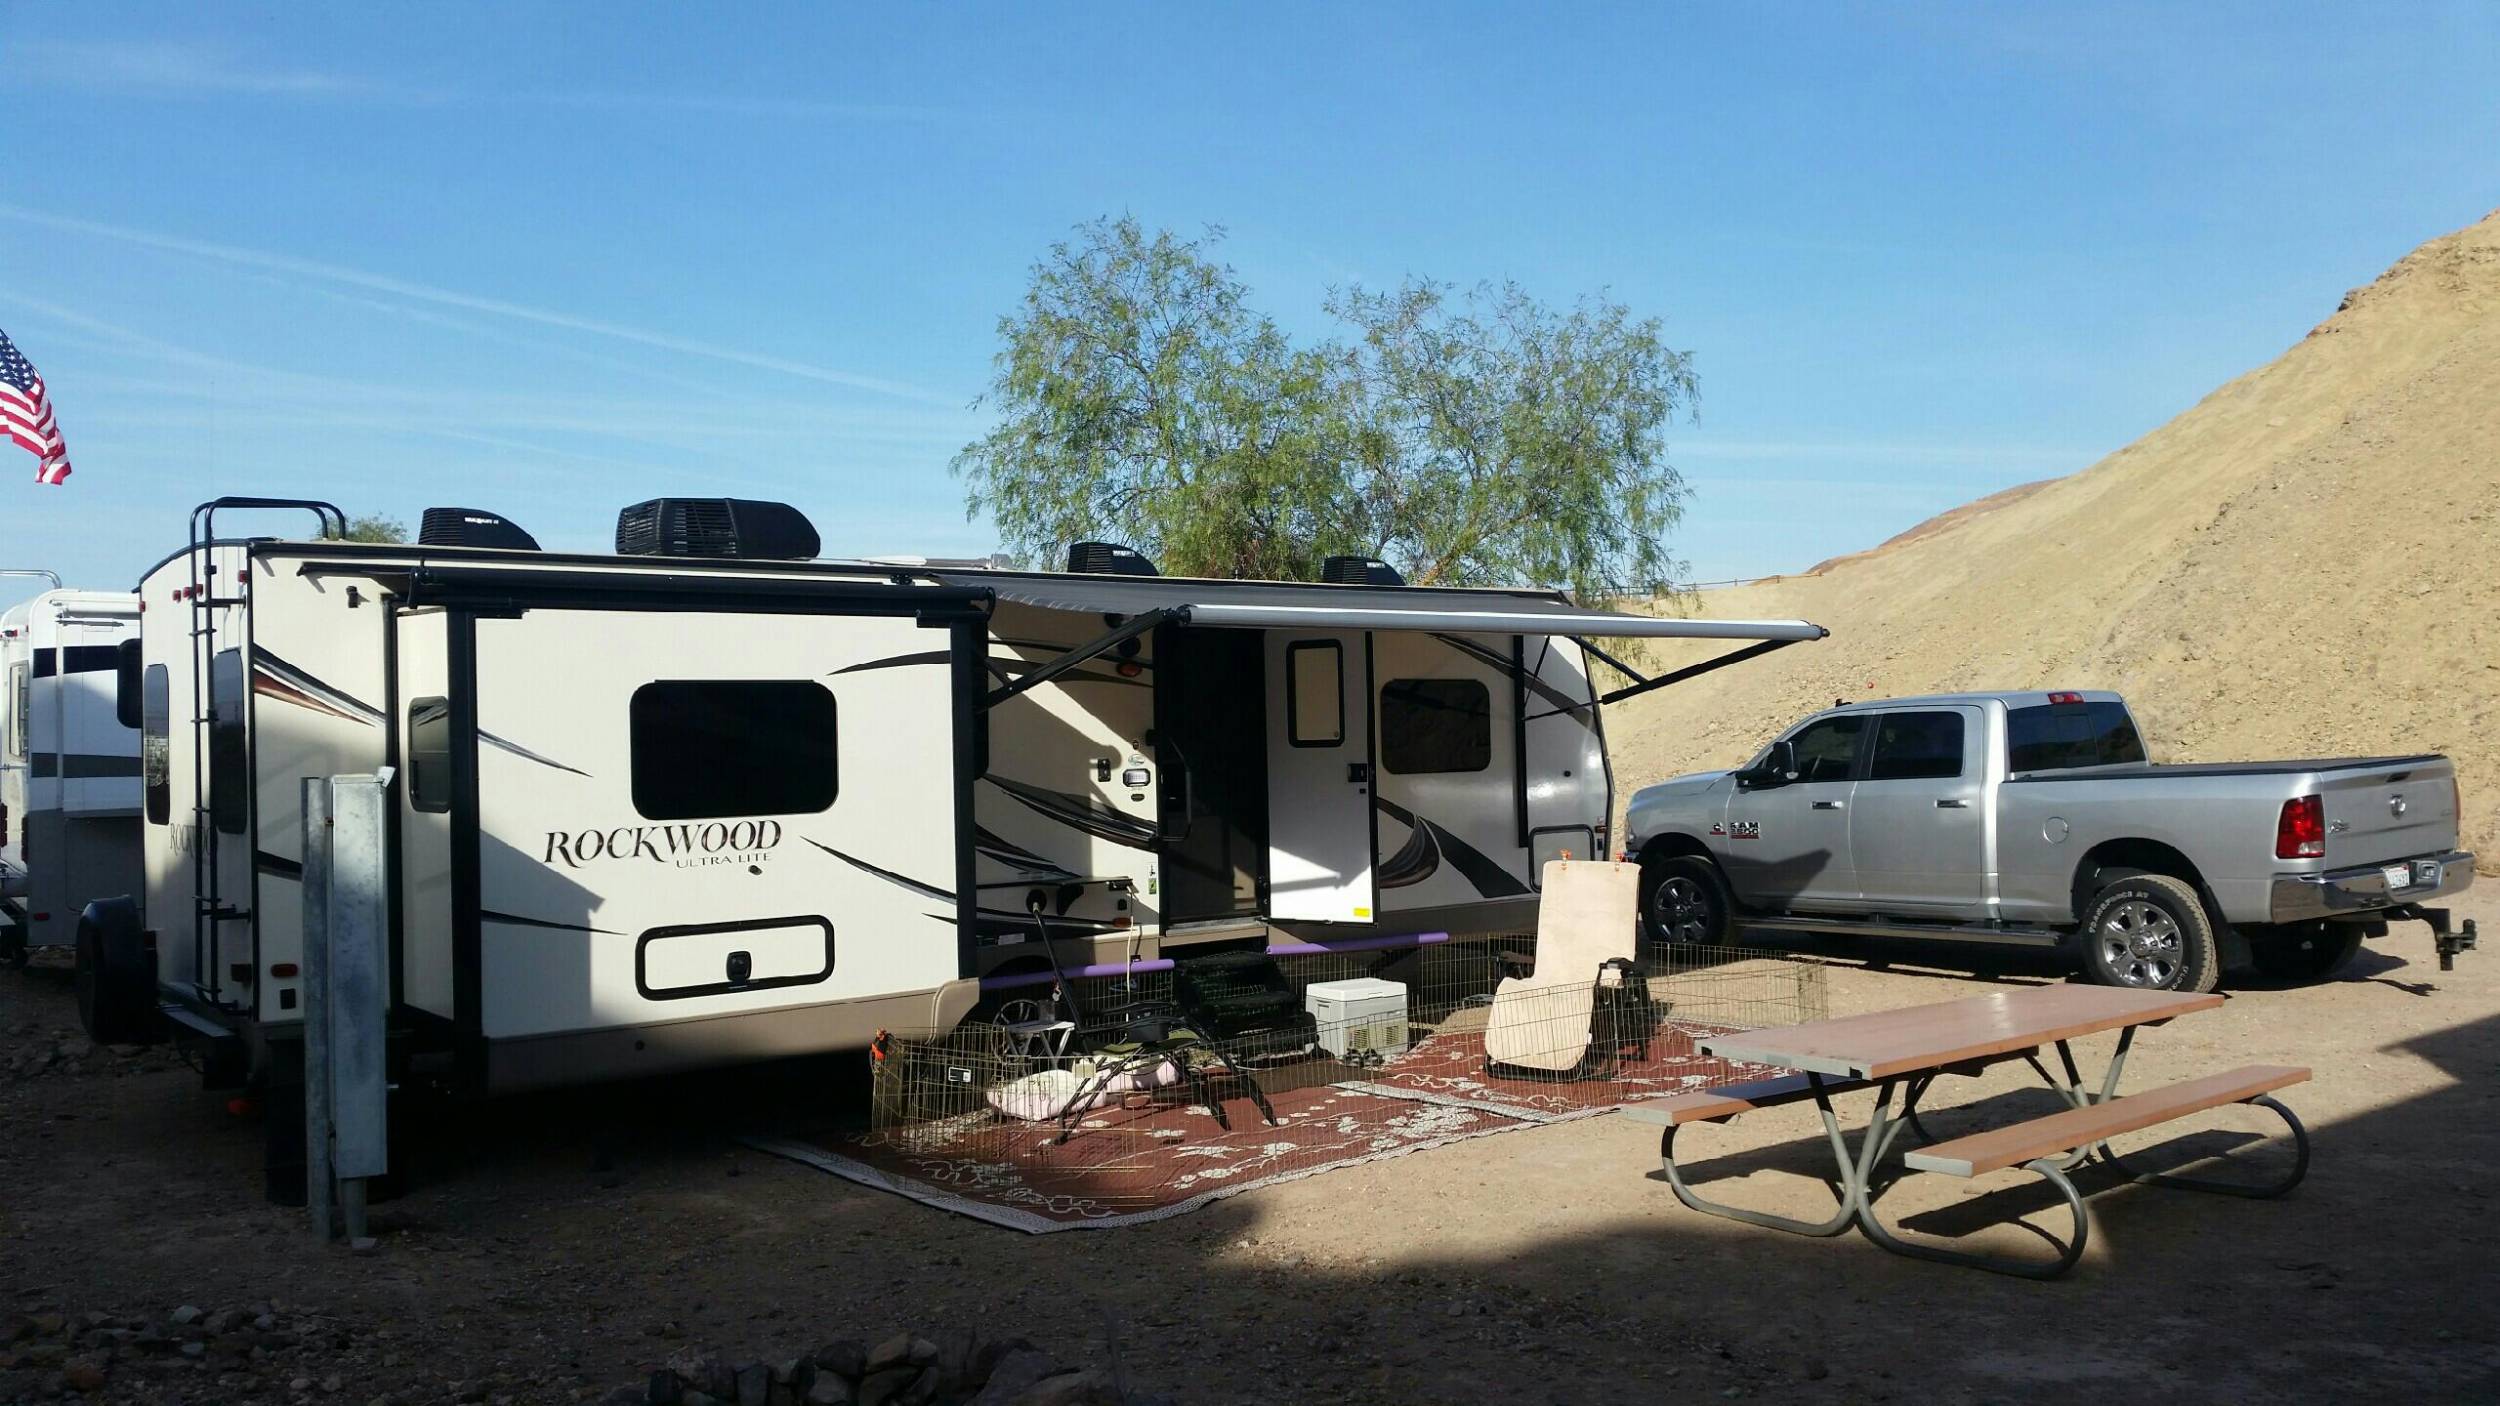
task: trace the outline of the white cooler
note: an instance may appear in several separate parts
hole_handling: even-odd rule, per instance
[[[1407,1015],[1407,989],[1402,983],[1374,978],[1363,978],[1310,984],[1305,993],[1305,1008],[1316,1019],[1319,1044],[1341,1059],[1356,1054],[1388,1059],[1403,1051],[1409,1042]]]

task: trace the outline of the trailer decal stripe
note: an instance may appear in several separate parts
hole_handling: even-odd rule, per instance
[[[380,710],[319,680],[261,646],[253,646],[254,692],[313,710],[378,727],[383,717]]]
[[[975,826],[976,848],[979,852],[1039,880],[1078,881],[1083,877],[1064,866],[1002,838],[984,828]]]
[[[478,916],[483,920],[509,925],[604,935],[626,935],[617,931],[592,926],[541,919],[481,909]]]
[[[1131,848],[1150,849],[1159,836],[1155,826],[1115,810],[1097,798],[1063,793],[997,776],[981,778],[1039,813],[1101,839]]]
[[[809,837],[801,836],[807,843],[865,872],[873,874],[931,897],[950,900],[957,897],[952,891],[919,881],[880,867],[844,853]]]
[[[1394,802],[1375,797],[1380,811],[1407,825],[1428,831],[1436,848],[1483,898],[1528,896],[1533,891],[1491,858],[1432,821],[1421,818]]]
[[[254,692],[260,695],[370,726],[380,726],[384,717],[380,710],[321,681],[263,648],[255,645]],[[578,776],[589,778],[588,772],[560,762],[481,728],[478,740],[507,753]]]

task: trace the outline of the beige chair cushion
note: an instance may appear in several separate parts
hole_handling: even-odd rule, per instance
[[[1545,866],[1533,972],[1529,976],[1504,979],[1497,987],[1485,1033],[1487,1055],[1496,1063],[1554,1072],[1575,1068],[1586,1055],[1594,1003],[1594,983],[1605,961],[1636,956],[1638,866],[1619,862],[1555,860]]]

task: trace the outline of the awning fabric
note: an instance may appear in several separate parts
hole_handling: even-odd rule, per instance
[[[1046,609],[1131,617],[1159,610],[1183,610],[1189,624],[1209,627],[1435,631],[1459,633],[1801,641],[1820,639],[1829,631],[1802,620],[1747,621],[1674,619],[1577,608],[1553,593],[1518,590],[1361,586],[979,571],[929,573],[943,585],[993,591],[998,599]]]

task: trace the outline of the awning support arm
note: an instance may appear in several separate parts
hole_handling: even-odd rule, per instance
[[[992,708],[1020,694],[1049,682],[1127,641],[1167,623],[1176,623],[1188,619],[1188,606],[1175,606],[1150,611],[1131,617],[1123,624],[1090,642],[1067,651],[1014,681],[985,694],[979,703],[983,709]]]
[[[1793,640],[1765,640],[1745,648],[1652,678],[1644,678],[1581,641],[1584,648],[1591,648],[1602,659],[1641,681],[1602,695],[1598,701],[1602,704],[1609,704],[1675,684],[1714,670],[1753,659],[1798,642]]]

